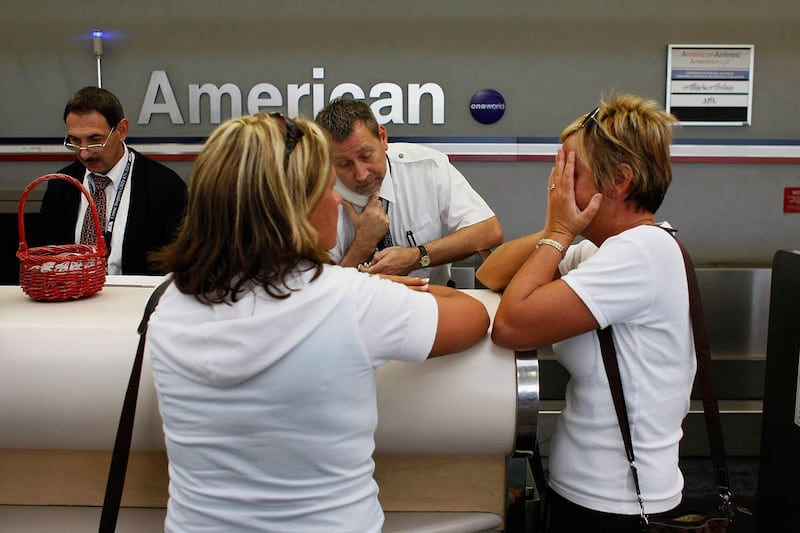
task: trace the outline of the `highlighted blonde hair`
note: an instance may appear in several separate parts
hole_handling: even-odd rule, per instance
[[[677,118],[661,109],[655,101],[628,94],[621,94],[602,101],[596,110],[578,118],[561,133],[562,142],[573,135],[577,135],[580,156],[592,170],[597,190],[606,193],[616,185],[619,178],[618,168],[622,164],[627,164],[634,170],[631,185],[626,201],[633,203],[638,209],[655,213],[660,206],[671,182],[672,176],[669,148],[672,140],[672,126],[678,122]]]
[[[327,250],[320,248],[318,231],[309,220],[310,214],[329,186],[331,163],[328,137],[316,124],[302,119],[289,120],[280,115],[257,114],[228,120],[219,126],[208,138],[191,171],[186,217],[176,241],[152,256],[163,271],[173,272],[176,285],[182,292],[194,295],[204,303],[219,303],[236,300],[238,294],[254,283],[262,286],[273,297],[289,297],[291,290],[286,281],[299,269],[316,270],[314,279],[321,273],[322,265],[331,262]],[[287,140],[296,140],[296,145],[287,150]]]

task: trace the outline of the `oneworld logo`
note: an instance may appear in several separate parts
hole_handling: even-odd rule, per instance
[[[493,89],[484,89],[475,93],[472,97],[470,103],[470,113],[475,120],[483,124],[493,124],[501,119],[505,110],[505,101],[502,95],[497,91]]]

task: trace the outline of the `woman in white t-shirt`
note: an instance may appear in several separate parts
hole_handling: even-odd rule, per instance
[[[551,442],[549,460],[549,487],[544,505],[545,532],[612,532],[641,531],[639,506],[604,369],[596,329],[612,325],[646,513],[654,515],[673,511],[682,501],[683,478],[678,466],[678,448],[696,366],[690,325],[687,284],[682,254],[672,235],[655,224],[654,218],[671,182],[670,154],[671,128],[676,119],[651,101],[630,95],[617,95],[570,124],[561,135],[562,143],[548,181],[548,204],[544,230],[502,245],[484,263],[476,275],[489,289],[505,290],[495,317],[492,338],[497,344],[514,349],[532,349],[552,344],[559,361],[570,373],[563,409]],[[585,239],[572,244],[579,235]]]
[[[149,325],[149,346],[167,447],[170,480],[166,532],[294,531],[379,532],[384,521],[373,476],[374,431],[377,423],[375,369],[390,359],[413,361],[466,349],[487,335],[489,319],[482,303],[451,288],[427,286],[426,280],[399,278],[400,283],[332,265],[327,251],[336,242],[339,195],[335,191],[328,138],[314,123],[271,113],[227,120],[211,134],[192,169],[186,218],[177,240],[153,258],[175,280],[161,299]]]

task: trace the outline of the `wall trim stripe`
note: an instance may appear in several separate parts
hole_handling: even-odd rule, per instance
[[[560,144],[556,139],[538,138],[472,138],[450,137],[393,137],[391,141],[417,142],[428,145],[445,153],[454,161],[481,162],[548,162],[552,160]],[[691,140],[675,142],[671,147],[672,163],[733,164],[800,164],[800,141]],[[30,162],[71,161],[75,157],[65,150],[60,141],[49,138],[0,138],[0,162]],[[154,159],[164,161],[193,161],[202,148],[203,138],[133,138],[129,139],[129,145]]]

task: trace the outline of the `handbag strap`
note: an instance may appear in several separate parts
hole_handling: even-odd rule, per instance
[[[724,509],[731,505],[731,497],[728,471],[725,455],[720,416],[712,374],[710,350],[698,282],[691,257],[681,242],[675,239],[682,253],[686,271],[692,327],[699,381],[701,388],[704,412],[712,462],[714,467],[718,492]],[[647,524],[648,520],[644,510],[633,449],[629,423],[611,326],[597,330],[604,366],[609,382],[614,405],[635,487],[643,521]]]
[[[721,420],[713,378],[711,359],[711,353],[699,285],[693,263],[688,252],[681,242],[676,239],[683,255],[685,266],[689,291],[690,312],[703,406],[712,462],[719,493],[722,498],[730,497],[729,475],[726,460],[721,424]]]
[[[628,463],[631,470],[642,520],[647,524],[647,516],[644,509],[635,459],[628,417],[615,348],[612,335],[612,328],[609,326],[603,329],[597,329],[597,335],[599,340],[604,367],[608,378],[613,402],[622,436]]]
[[[537,492],[540,498],[544,495],[547,490],[547,486],[546,477],[544,471],[539,442],[537,438],[532,455],[528,459],[534,484]]]
[[[113,533],[116,527],[125,479],[132,437],[147,329],[150,316],[157,305],[160,298],[172,280],[171,278],[162,282],[152,293],[145,307],[143,317],[138,327],[140,337],[121,413],[110,465],[99,529],[99,533]]]

